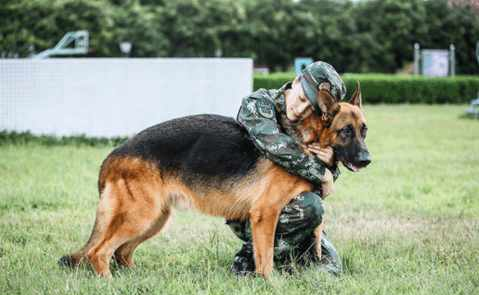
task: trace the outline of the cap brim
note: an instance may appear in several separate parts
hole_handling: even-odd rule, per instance
[[[301,80],[301,83],[304,93],[308,99],[315,110],[318,111],[317,98],[318,94],[318,90],[314,87],[309,84],[306,80],[307,79],[303,77]]]

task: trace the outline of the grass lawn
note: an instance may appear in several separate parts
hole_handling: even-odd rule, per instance
[[[258,278],[237,278],[229,272],[230,263],[240,243],[220,219],[189,212],[177,212],[172,223],[165,232],[143,244],[135,254],[136,267],[130,270],[116,269],[111,281],[96,278],[87,266],[72,270],[59,268],[56,263],[59,257],[83,245],[89,235],[94,219],[98,197],[96,183],[100,162],[113,147],[104,145],[96,147],[68,145],[48,146],[33,142],[25,144],[0,143],[0,294],[253,294],[406,294],[479,294],[479,121],[459,118],[465,106],[380,105],[365,107],[369,124],[368,145],[374,161],[368,168],[356,174],[345,170],[336,184],[337,193],[326,200],[327,232],[342,256],[345,272],[342,276],[334,277],[313,267],[290,274],[275,272],[268,282]]]

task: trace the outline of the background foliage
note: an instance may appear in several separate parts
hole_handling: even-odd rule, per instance
[[[477,96],[477,89],[479,89],[479,77],[473,76],[463,76],[432,78],[421,76],[401,75],[379,74],[346,74],[342,76],[347,88],[348,98],[353,92],[356,85],[356,81],[360,81],[363,98],[366,103],[425,103],[429,104],[436,103],[467,103],[473,98]],[[293,80],[296,74],[292,72],[265,74],[256,74],[254,78],[254,90],[261,88],[272,89],[281,87],[285,82]]]
[[[419,42],[423,48],[448,48],[451,43],[455,43],[458,65],[457,72],[465,74],[479,73],[474,54],[475,44],[479,35],[479,13],[466,4],[450,5],[447,0],[375,0],[352,2],[348,0],[204,0],[111,0],[107,1],[85,0],[1,0],[0,5],[0,56],[26,56],[53,46],[68,31],[85,29],[91,32],[91,56],[121,56],[118,43],[122,41],[133,41],[132,57],[166,56],[170,57],[213,56],[220,54],[227,57],[253,57],[257,65],[265,65],[276,70],[285,70],[290,66],[294,57],[306,56],[329,61],[341,72],[394,72],[411,62],[413,57],[413,42]]]

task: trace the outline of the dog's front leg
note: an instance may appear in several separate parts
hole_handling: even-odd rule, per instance
[[[267,185],[253,204],[249,212],[250,223],[252,228],[253,245],[256,273],[264,277],[268,277],[273,270],[274,244],[275,235],[278,219],[281,211],[288,202],[296,196],[303,192],[311,191],[312,185],[308,182],[296,176],[290,174],[281,168],[274,165],[267,171],[263,181]]]
[[[253,244],[256,273],[266,278],[269,276],[273,268],[274,246],[274,238],[279,215],[281,209],[264,207],[260,207],[250,210],[250,220],[252,228]]]

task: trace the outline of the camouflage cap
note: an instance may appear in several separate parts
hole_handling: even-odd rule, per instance
[[[346,93],[346,88],[344,83],[339,75],[336,71],[333,66],[325,62],[317,61],[307,66],[302,72],[300,77],[303,90],[308,99],[314,107],[317,112],[320,112],[318,107],[316,98],[317,98],[319,87],[321,83],[326,82],[330,83],[330,94],[339,100],[343,99]]]

